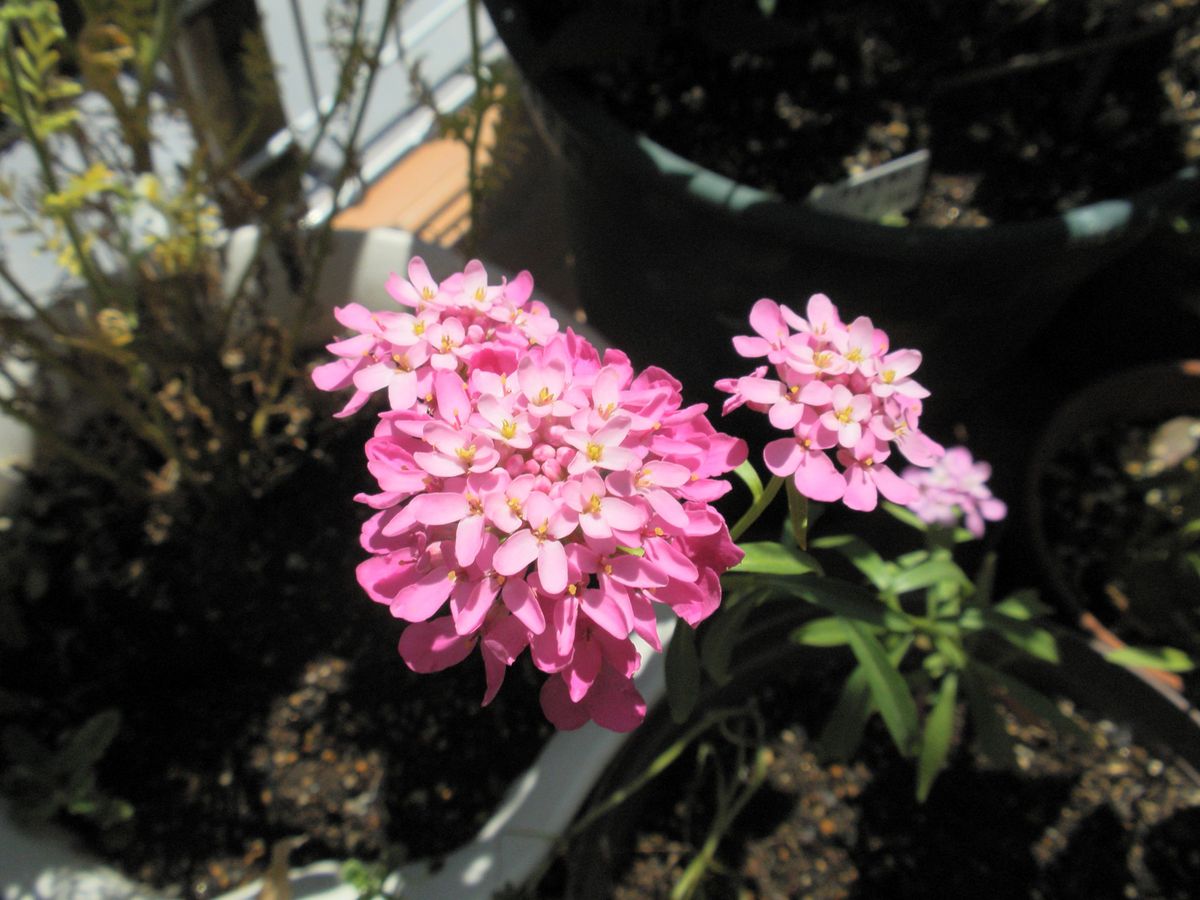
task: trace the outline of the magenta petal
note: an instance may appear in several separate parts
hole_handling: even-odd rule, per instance
[[[774,440],[768,443],[764,449],[764,463],[773,474],[783,477],[793,474],[805,456],[805,452],[796,439],[791,437]]]
[[[559,541],[546,540],[541,542],[537,555],[538,563],[537,567],[538,577],[542,587],[547,593],[556,594],[566,590],[568,582],[568,568],[565,550]]]
[[[541,634],[545,629],[545,618],[533,592],[523,579],[511,578],[506,581],[502,593],[502,599],[506,606],[519,621],[535,634]]]
[[[600,726],[613,731],[624,733],[632,730],[640,725],[645,717],[646,703],[630,679],[622,677],[605,665],[601,671],[586,699],[585,704],[592,719]]]
[[[455,584],[450,575],[450,571],[445,567],[438,567],[425,574],[415,582],[400,590],[391,605],[391,611],[393,615],[411,622],[425,621],[438,610],[449,596]]]
[[[495,579],[483,578],[475,582],[458,585],[451,596],[450,608],[457,633],[461,635],[469,635],[479,628],[498,593],[498,586]]]
[[[593,641],[584,641],[577,644],[575,653],[571,666],[563,672],[563,677],[566,681],[570,698],[573,702],[579,703],[588,692],[600,671],[602,659],[600,651]]]
[[[555,605],[552,618],[553,629],[557,639],[557,648],[560,656],[567,657],[573,652],[575,642],[578,613],[578,602],[574,596],[567,596]]]
[[[911,504],[917,500],[919,492],[916,487],[903,479],[887,466],[882,464],[877,464],[872,467],[873,479],[878,490],[884,497],[893,503],[904,506]]]
[[[470,510],[469,503],[462,494],[444,493],[425,493],[413,498],[409,507],[411,514],[416,521],[424,525],[431,526],[447,524],[458,521],[468,514]]]
[[[472,649],[473,641],[455,633],[453,620],[447,616],[430,621],[411,624],[406,628],[399,641],[399,653],[412,671],[420,673],[429,673],[439,671],[461,662]]]
[[[862,466],[851,466],[846,475],[846,489],[843,499],[847,507],[859,511],[868,512],[874,510],[878,501],[877,488]]]
[[[524,572],[527,566],[539,557],[539,541],[528,529],[522,529],[506,539],[496,551],[492,563],[496,572],[502,575],[509,576]]]
[[[482,654],[485,672],[486,687],[481,706],[486,707],[493,701],[503,683],[507,668],[506,664],[496,656],[486,651]]]
[[[483,542],[485,531],[485,521],[483,515],[468,515],[460,520],[456,529],[455,548],[456,560],[460,566],[466,567],[471,565],[478,555]]]
[[[804,496],[820,502],[831,502],[841,499],[846,490],[846,479],[836,468],[832,460],[823,452],[806,452],[795,472],[795,484],[798,491]]]
[[[588,722],[590,717],[582,705],[571,701],[566,683],[561,677],[551,676],[544,684],[540,693],[540,703],[546,717],[558,730],[575,730]]]
[[[594,622],[614,637],[624,638],[629,635],[632,624],[632,615],[627,616],[621,604],[617,599],[614,593],[595,589],[589,589],[584,591],[581,605],[585,614]]]

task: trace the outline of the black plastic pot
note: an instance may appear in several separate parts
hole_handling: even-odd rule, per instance
[[[1090,385],[1072,396],[1060,406],[1043,430],[1034,450],[1028,471],[1023,502],[1028,540],[1044,583],[1051,587],[1060,607],[1077,621],[1099,610],[1098,598],[1090,597],[1070,579],[1055,556],[1047,532],[1047,512],[1046,481],[1050,468],[1064,453],[1077,445],[1080,435],[1094,428],[1123,423],[1127,425],[1160,423],[1179,415],[1200,416],[1200,359],[1164,363],[1154,363],[1123,370]],[[1171,643],[1178,637],[1161,633],[1157,638],[1162,643]]]
[[[1107,662],[1088,641],[1072,632],[1053,627],[1061,660],[1057,666],[1027,657],[1007,669],[1047,695],[1067,697],[1079,707],[1128,727],[1138,742],[1172,753],[1187,767],[1200,770],[1200,714],[1178,694],[1134,672]],[[743,642],[731,682],[705,696],[693,720],[704,710],[744,705],[766,682],[787,682],[783,695],[796,698],[796,705],[811,702],[813,671],[833,679],[849,670],[849,652],[796,646],[785,639],[796,623],[788,625],[789,609],[777,604],[772,618],[755,631],[759,635]],[[598,819],[575,838],[568,850],[566,895],[574,900],[599,900],[612,895],[614,880],[625,866],[641,814],[655,794],[651,785]],[[681,737],[686,727],[673,722],[665,704],[660,704],[639,728],[597,782],[592,795],[594,802],[601,802],[626,785]],[[999,656],[1012,657],[1000,639],[993,648]]]
[[[733,354],[728,338],[748,330],[746,318],[753,301],[765,295],[801,309],[812,292],[827,292],[848,316],[869,315],[893,337],[893,345],[917,347],[926,355],[922,378],[944,401],[976,397],[989,371],[1014,358],[1070,291],[1103,265],[1136,246],[1154,226],[1200,195],[1195,169],[1130,197],[1108,200],[1035,221],[976,229],[898,228],[836,216],[739,184],[679,156],[644,135],[629,130],[557,72],[543,68],[525,7],[519,0],[485,0],[497,29],[524,75],[539,128],[559,163],[579,292],[589,319],[640,364],[659,363],[680,377],[694,396],[703,396],[715,378],[743,373],[748,363]]]

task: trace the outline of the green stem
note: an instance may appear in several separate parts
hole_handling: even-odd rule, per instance
[[[736,542],[749,527],[753,525],[774,499],[785,482],[781,476],[773,476],[760,496],[730,530],[730,538]]]

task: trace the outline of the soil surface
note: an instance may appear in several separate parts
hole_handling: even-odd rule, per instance
[[[1200,429],[1200,420],[1184,415],[1167,422],[1111,421],[1079,431],[1055,457],[1047,462],[1038,486],[1046,551],[1069,596],[1064,599],[1089,611],[1124,641],[1134,644],[1175,646],[1200,657],[1200,574],[1191,558],[1198,544],[1185,528],[1200,517],[1200,454],[1193,431]],[[1194,701],[1200,694],[1196,677],[1188,676],[1188,688]]]
[[[1190,768],[1133,741],[1127,730],[1106,720],[1084,717],[1063,701],[1059,707],[1082,727],[1082,736],[1061,735],[1008,715],[1008,730],[1016,742],[1018,769],[1001,768],[960,745],[923,806],[914,800],[914,768],[895,754],[882,728],[869,729],[864,751],[851,763],[822,762],[815,754],[803,722],[784,724],[770,739],[771,760],[766,779],[723,840],[704,887],[706,897],[736,898],[953,897],[1073,898],[1196,897],[1200,891],[1200,857],[1193,838],[1200,821],[1200,781]],[[712,788],[711,771],[697,783],[693,770],[683,768],[662,782],[667,793],[655,793],[645,802],[629,859],[614,895],[622,899],[667,897],[707,834],[703,795]],[[763,698],[764,709],[789,705],[787,693]]]
[[[528,0],[529,19],[544,50],[537,65],[564,70],[620,119],[679,154],[733,179],[799,201],[818,185],[829,184],[924,147],[930,150],[933,167],[924,197],[906,220],[929,225],[977,226],[1036,218],[1105,198],[1119,197],[1163,180],[1200,155],[1200,7],[1195,0],[1063,0],[996,0],[984,3],[932,2],[900,6],[869,0],[776,0],[695,0],[639,5],[617,18],[589,0]]]
[[[124,508],[105,486],[49,473],[35,478],[30,502],[3,522],[0,592],[17,602],[2,603],[4,667],[0,672],[0,724],[25,729],[49,748],[101,709],[120,710],[121,731],[97,767],[100,791],[133,804],[132,820],[103,830],[80,816],[62,816],[95,848],[133,876],[173,895],[206,897],[262,874],[276,845],[300,836],[290,861],[436,857],[473,838],[515,776],[528,766],[551,730],[538,713],[538,677],[516,665],[492,706],[480,709],[485,679],[477,657],[440,675],[409,673],[395,650],[402,624],[360,592],[353,569],[365,555],[358,545],[358,525],[369,511],[351,498],[369,485],[361,450],[366,424],[337,425],[341,436],[272,494],[214,507],[193,522],[172,524],[165,539],[140,509]]]

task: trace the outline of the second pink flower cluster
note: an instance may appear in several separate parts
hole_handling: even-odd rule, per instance
[[[876,507],[879,494],[901,506],[915,502],[919,490],[886,465],[894,445],[911,464],[928,468],[942,455],[944,449],[917,429],[923,400],[930,393],[910,377],[921,363],[921,353],[910,349],[890,350],[887,335],[864,316],[846,325],[827,296],[818,293],[808,301],[805,318],[770,299],[760,299],[753,307],[749,321],[756,334],[733,339],[740,356],[768,360],[748,376],[718,381],[717,387],[731,395],[723,406],[726,413],[744,404],[768,414],[771,424],[791,434],[766,444],[763,461],[774,475],[793,478],[799,494],[818,501],[842,501],[853,510],[870,511]]]

